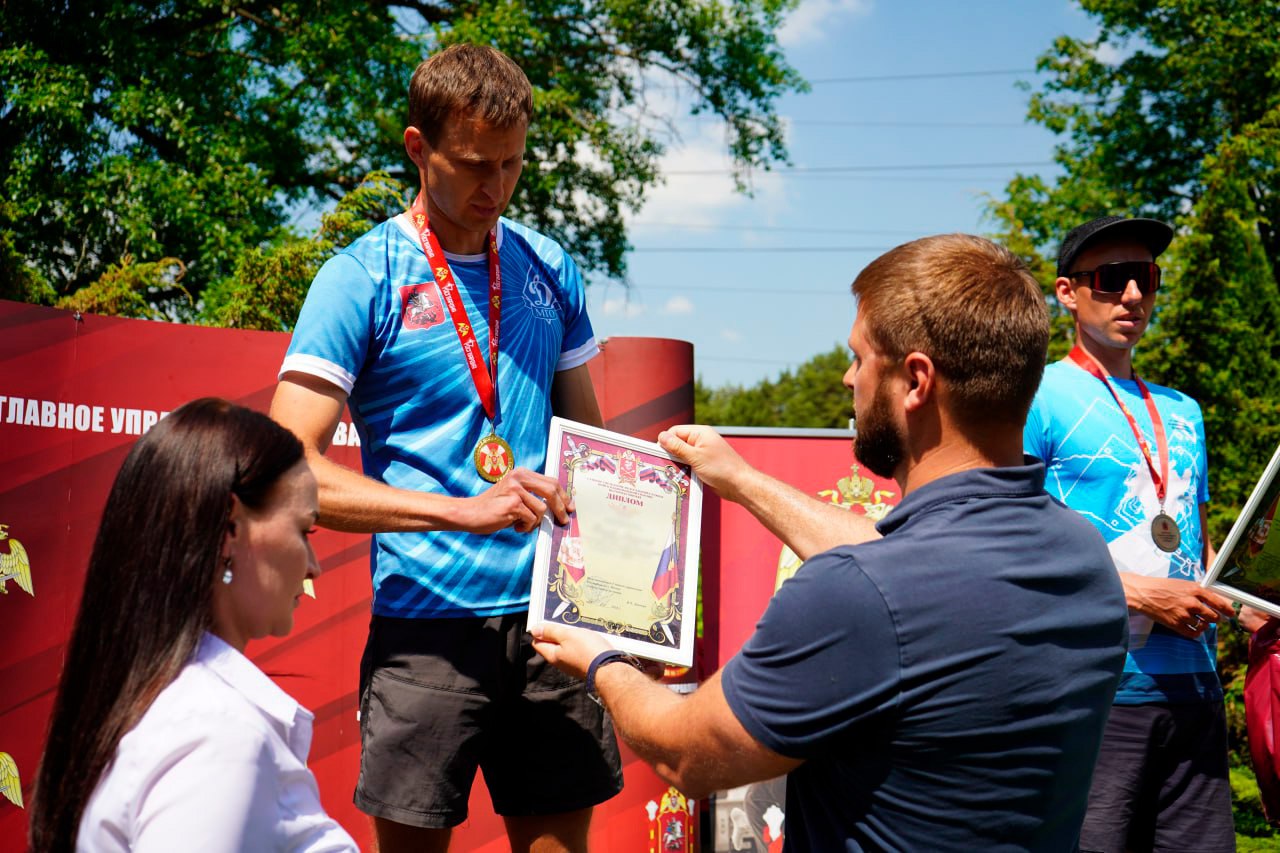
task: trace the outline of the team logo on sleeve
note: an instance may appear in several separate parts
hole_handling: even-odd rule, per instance
[[[442,323],[446,317],[441,301],[438,288],[435,282],[426,282],[418,284],[401,286],[399,290],[402,309],[402,328],[407,329],[426,329]]]
[[[558,313],[558,304],[554,293],[550,286],[545,282],[535,269],[531,269],[522,292],[522,298],[526,305],[535,316],[549,322],[555,319]]]

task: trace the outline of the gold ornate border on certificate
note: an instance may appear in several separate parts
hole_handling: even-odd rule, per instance
[[[642,466],[656,472],[675,493],[675,508],[672,514],[673,545],[675,549],[670,558],[676,575],[673,585],[662,597],[655,599],[649,613],[652,620],[646,632],[637,626],[594,619],[582,615],[583,597],[580,581],[574,579],[556,554],[551,557],[556,567],[554,572],[548,572],[548,610],[552,601],[557,602],[548,620],[570,625],[590,625],[602,629],[607,633],[625,637],[642,637],[649,642],[679,648],[679,643],[671,629],[673,623],[679,623],[684,590],[682,566],[681,533],[689,487],[689,477],[674,465],[657,466],[650,463],[637,461],[637,470]],[[580,467],[594,463],[593,457],[603,457],[611,461],[615,468],[621,468],[625,457],[630,454],[634,459],[634,451],[624,448],[611,454],[586,446],[584,437],[584,444],[577,446],[566,430],[563,440],[571,449],[562,451],[563,467],[567,472],[566,491],[572,496],[574,477]]]

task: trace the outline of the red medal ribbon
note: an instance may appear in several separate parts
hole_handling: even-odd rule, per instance
[[[496,428],[498,421],[497,379],[502,291],[500,266],[495,227],[488,235],[489,302],[488,317],[490,330],[489,347],[489,363],[487,367],[478,349],[478,343],[459,294],[456,281],[437,238],[430,228],[421,193],[411,206],[411,215],[433,275],[440,289],[442,300],[449,312],[480,400],[487,416]]]
[[[1157,448],[1160,458],[1160,470],[1157,471],[1147,444],[1132,413],[1117,394],[1098,362],[1077,343],[1068,355],[1068,359],[1103,382],[1125,416],[1137,440],[1153,480],[1162,512],[1165,500],[1169,471],[1168,445],[1162,420],[1147,386],[1135,373],[1133,376],[1150,416],[1155,434]]]

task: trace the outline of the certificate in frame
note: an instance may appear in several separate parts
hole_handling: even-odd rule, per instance
[[[1280,618],[1280,525],[1272,524],[1280,497],[1280,449],[1277,449],[1216,556],[1202,584],[1235,600]]]
[[[689,466],[672,459],[658,444],[559,418],[552,418],[545,473],[559,482],[576,503],[569,525],[561,527],[547,513],[539,530],[528,621],[530,629],[550,622],[607,633],[615,646],[636,655],[681,666],[692,666],[701,517],[701,484]]]

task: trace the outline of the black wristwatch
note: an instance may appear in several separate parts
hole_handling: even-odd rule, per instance
[[[597,655],[592,661],[587,670],[585,684],[587,695],[597,704],[604,708],[603,702],[596,690],[595,683],[597,673],[600,667],[617,662],[624,662],[638,669],[642,669],[642,664],[636,657],[618,649],[609,649]]]

